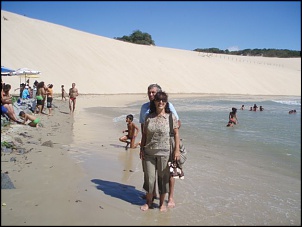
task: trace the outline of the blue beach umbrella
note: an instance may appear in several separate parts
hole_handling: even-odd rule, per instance
[[[11,76],[14,74],[12,73],[16,71],[15,70],[2,66],[1,67],[1,76]]]

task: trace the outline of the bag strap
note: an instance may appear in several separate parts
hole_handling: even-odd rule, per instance
[[[174,137],[173,127],[172,120],[172,113],[169,114],[169,119],[170,133],[170,160],[172,163],[173,158],[172,153],[172,141],[171,141],[173,138],[171,137]]]
[[[173,123],[172,114],[172,113],[169,114],[169,118],[170,132],[170,137],[174,137]]]

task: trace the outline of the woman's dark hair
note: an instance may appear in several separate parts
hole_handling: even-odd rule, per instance
[[[45,85],[44,81],[42,81],[37,84],[37,89],[44,87]]]
[[[165,111],[165,113],[169,113],[171,112],[169,106],[168,97],[167,93],[163,92],[164,91],[160,91],[155,94],[154,99],[155,100],[151,101],[150,106],[150,113],[155,113],[156,111],[155,101],[160,100],[162,100],[166,102]]]
[[[9,84],[5,84],[3,88],[3,90],[6,94],[9,90],[10,92],[11,86],[10,84]]]
[[[134,118],[132,114],[130,114],[125,117],[129,119],[132,121],[133,121],[133,117]]]
[[[25,115],[25,112],[24,111],[20,111],[19,116],[21,116]]]

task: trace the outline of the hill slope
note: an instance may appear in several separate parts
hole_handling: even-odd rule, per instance
[[[230,94],[273,95],[288,95],[301,96],[301,58],[287,59],[222,55],[212,55],[183,50],[152,46],[137,45],[87,33],[62,26],[38,20],[1,10],[1,65],[15,69],[25,67],[42,72],[38,81],[43,81],[47,84],[52,83],[54,87],[54,92],[59,94],[61,84],[64,84],[66,89],[70,88],[72,81],[76,83],[80,93],[91,94],[146,93],[147,85],[158,82],[167,93],[197,93]],[[12,84],[13,90],[19,87],[20,79],[16,77],[2,77],[4,82]],[[35,79],[30,79],[31,86]]]

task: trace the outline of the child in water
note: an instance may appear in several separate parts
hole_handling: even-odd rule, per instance
[[[123,142],[127,143],[126,148],[127,149],[130,143],[130,148],[136,148],[140,143],[135,144],[135,139],[139,131],[139,129],[133,122],[133,116],[134,115],[130,114],[126,116],[127,128],[127,130],[123,130],[123,133],[128,132],[128,134],[123,136],[118,139],[122,142]]]

